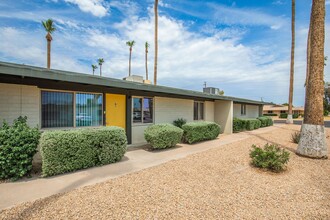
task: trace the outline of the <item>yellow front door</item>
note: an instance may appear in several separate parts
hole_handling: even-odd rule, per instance
[[[116,126],[121,127],[125,129],[126,123],[126,97],[125,95],[111,94],[106,94],[106,125],[109,126]]]

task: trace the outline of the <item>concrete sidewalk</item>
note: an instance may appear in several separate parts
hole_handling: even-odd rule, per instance
[[[79,187],[85,186],[101,182],[127,174],[164,163],[173,160],[183,158],[189,155],[225,145],[231,143],[243,140],[249,138],[253,134],[259,134],[269,132],[278,129],[285,125],[274,125],[274,126],[251,131],[228,135],[220,135],[218,139],[199,143],[191,145],[184,144],[180,144],[176,147],[171,149],[156,151],[149,151],[143,148],[130,148],[123,158],[120,162],[99,167],[91,168],[71,173],[48,178],[33,178],[20,181],[0,184],[0,210],[8,208],[23,202],[31,201],[56,194],[70,191]]]

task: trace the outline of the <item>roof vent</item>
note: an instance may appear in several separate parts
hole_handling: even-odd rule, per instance
[[[123,78],[123,80],[135,82],[143,83],[144,81],[142,76],[134,75],[133,75]]]
[[[205,87],[204,89],[203,87],[203,92],[206,93],[210,94],[214,94],[218,95],[219,93],[219,88],[211,87]]]

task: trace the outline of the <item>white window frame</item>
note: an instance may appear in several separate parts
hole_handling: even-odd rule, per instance
[[[101,125],[97,126],[81,126],[77,127],[76,124],[76,94],[79,93],[95,94],[99,94],[102,95],[102,112],[104,112],[104,93],[91,92],[79,91],[65,90],[47,89],[40,89],[40,127],[42,130],[53,129],[61,129],[80,128],[86,127],[90,128],[95,127],[99,127],[103,126],[104,122],[104,114],[102,114],[102,120]],[[55,127],[43,128],[41,124],[42,120],[42,91],[55,92],[63,92],[72,93],[73,95],[73,127]]]
[[[195,115],[195,111],[194,113],[195,109],[195,103],[197,103],[197,119],[194,118],[194,121],[201,121],[205,119],[205,102],[203,101],[194,101],[193,110],[193,118]],[[199,115],[200,107],[200,103],[203,103],[203,114],[201,119],[200,117],[200,113]]]
[[[147,125],[154,124],[155,118],[155,110],[154,105],[155,107],[155,101],[154,97],[144,96],[132,96],[132,105],[131,112],[132,116],[131,119],[131,123],[133,126],[140,125]],[[144,100],[145,98],[149,98],[153,100],[152,109],[153,113],[152,111],[153,119],[152,117],[152,122],[146,123],[143,122],[143,116]],[[133,118],[134,106],[134,98],[140,98],[142,99],[141,108],[141,122],[134,122]]]

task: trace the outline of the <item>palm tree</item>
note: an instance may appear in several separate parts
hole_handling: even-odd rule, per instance
[[[100,68],[100,76],[102,76],[102,64],[104,63],[104,59],[102,58],[100,58],[97,60]]]
[[[95,70],[99,67],[96,65],[92,64],[91,66],[92,68],[93,74],[94,76]]]
[[[53,20],[51,19],[49,19],[45,21],[42,21],[42,24],[44,28],[47,33],[46,35],[47,43],[47,68],[50,69],[51,63],[51,44],[52,38],[51,34],[57,29],[54,26]]]
[[[294,73],[294,61],[295,43],[295,0],[292,0],[292,11],[291,28],[292,34],[291,53],[291,57],[290,74],[290,78],[289,95],[289,99],[288,114],[286,122],[288,124],[293,124],[292,112],[293,92]]]
[[[128,41],[127,40],[126,45],[129,46],[129,52],[130,50],[129,59],[129,76],[131,76],[131,60],[132,48],[135,44],[135,43],[134,39],[133,41]]]
[[[157,68],[158,52],[158,0],[155,0],[154,7],[155,24],[154,41],[155,48],[154,65],[154,85],[157,85]]]
[[[150,46],[148,42],[145,42],[145,61],[146,75],[146,80],[148,80],[148,72],[147,59],[148,49]]]
[[[325,24],[325,0],[313,0],[312,7],[310,25],[310,58],[308,78],[306,88],[306,92],[304,120],[301,129],[301,135],[297,150],[297,154],[314,158],[327,158],[328,152],[325,136],[323,112],[323,103],[324,87],[323,83],[324,73],[324,52]]]

